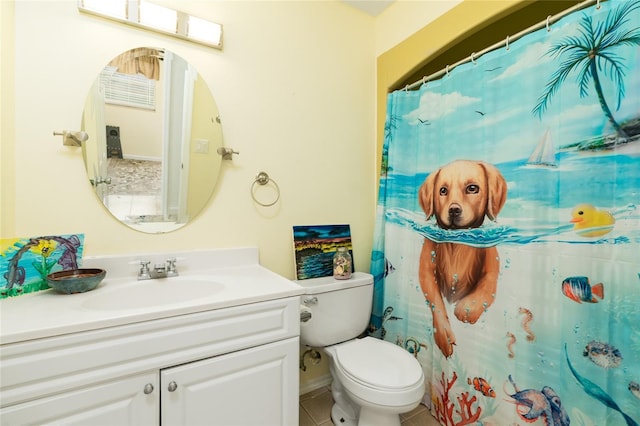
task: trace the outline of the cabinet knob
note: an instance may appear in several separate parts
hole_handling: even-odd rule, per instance
[[[178,386],[176,382],[174,381],[173,381],[169,383],[168,387],[168,391],[170,392],[174,392],[177,388]]]
[[[143,390],[145,394],[151,394],[154,390],[154,386],[150,383],[149,383],[144,386],[144,390]]]

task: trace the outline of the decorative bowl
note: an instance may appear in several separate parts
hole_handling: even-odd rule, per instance
[[[49,274],[46,278],[48,285],[60,293],[70,294],[75,293],[81,293],[95,289],[106,275],[106,271],[102,269],[92,268],[82,268],[80,269],[68,270],[60,271]]]

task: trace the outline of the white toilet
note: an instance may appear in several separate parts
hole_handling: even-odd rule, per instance
[[[301,343],[312,347],[323,348],[330,358],[330,370],[333,381],[331,386],[334,403],[331,415],[334,425],[385,426],[400,426],[399,414],[410,411],[419,404],[425,391],[422,367],[416,359],[404,349],[391,343],[371,337],[358,338],[368,326],[372,307],[373,278],[370,274],[355,272],[349,280],[336,280],[332,277],[327,277],[295,281],[305,289],[305,294],[301,296]]]

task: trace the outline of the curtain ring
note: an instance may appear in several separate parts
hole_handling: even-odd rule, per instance
[[[511,37],[507,36],[506,39],[506,50],[508,51],[510,49],[509,44],[509,38]]]
[[[546,26],[547,32],[550,32],[550,23],[551,15],[548,15],[546,21]]]
[[[274,180],[269,178],[269,175],[265,172],[261,171],[256,176],[252,185],[251,186],[251,196],[254,201],[258,204],[264,207],[268,207],[272,206],[277,203],[280,197],[280,190],[278,184]],[[272,182],[275,188],[276,192],[276,196],[275,200],[270,203],[264,203],[260,201],[256,198],[255,193],[256,184],[263,186],[270,182]]]
[[[471,57],[471,61],[475,66],[476,62],[474,57],[476,53],[476,52],[473,52],[470,57]]]
[[[407,93],[409,88],[409,87],[408,83],[404,88],[404,92]]]
[[[445,69],[446,75],[447,77],[449,74],[449,65],[447,64]]]
[[[427,76],[423,76],[422,83],[422,85],[426,85],[427,83]]]
[[[597,0],[596,5],[596,10],[599,10],[601,6],[600,1],[601,0]]]

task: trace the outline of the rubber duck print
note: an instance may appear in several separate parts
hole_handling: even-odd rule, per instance
[[[594,205],[584,203],[578,205],[572,210],[570,222],[574,224],[574,229],[579,236],[586,237],[596,237],[604,235],[612,231],[615,223],[615,219],[609,212],[597,209]]]

